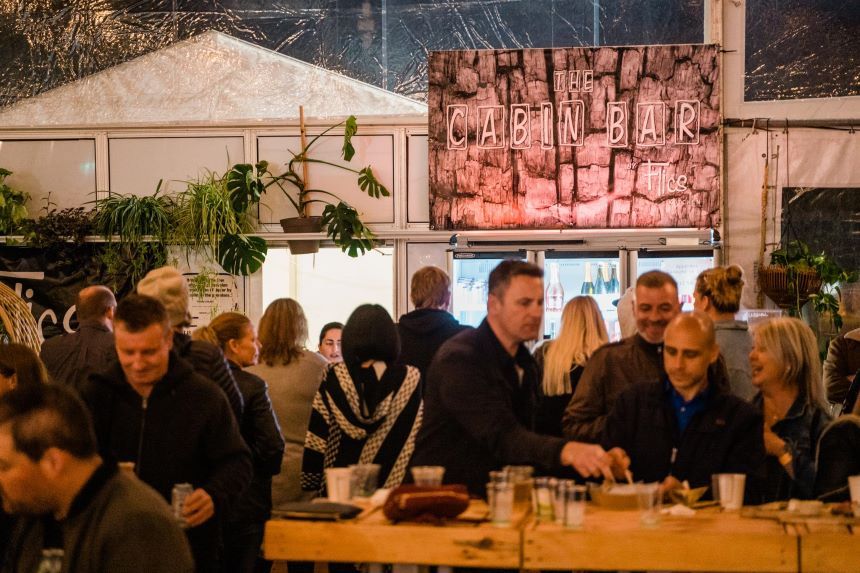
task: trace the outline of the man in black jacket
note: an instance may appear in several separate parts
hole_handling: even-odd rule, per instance
[[[41,347],[40,356],[52,380],[69,386],[79,391],[86,381],[89,374],[107,367],[115,360],[115,354],[112,324],[116,303],[113,292],[106,287],[95,285],[83,288],[76,297],[76,313],[79,327],[76,332],[58,336],[45,340]]]
[[[183,515],[198,571],[220,571],[220,523],[225,513],[250,482],[252,471],[250,452],[242,439],[226,398],[211,381],[195,373],[188,363],[171,350],[173,339],[166,310],[156,299],[130,294],[118,304],[115,319],[115,333],[118,364],[103,374],[93,374],[84,396],[91,410],[101,453],[107,458],[122,462],[133,462],[135,474],[169,501],[175,484],[190,483],[195,488],[185,501]]]
[[[180,357],[189,362],[194,371],[216,383],[226,395],[237,421],[242,420],[243,401],[238,386],[222,352],[218,347],[208,342],[194,340],[182,330],[191,324],[191,316],[189,310],[189,294],[185,277],[176,268],[165,266],[151,271],[137,284],[137,293],[155,298],[166,308],[173,331],[173,349]]]
[[[677,489],[685,479],[692,488],[710,485],[712,473],[741,473],[747,475],[747,492],[754,492],[763,475],[765,457],[761,415],[755,407],[730,392],[728,381],[716,368],[719,358],[712,319],[702,313],[681,314],[671,321],[666,329],[663,356],[667,378],[660,382],[646,381],[630,386],[620,394],[606,422],[602,444],[617,459],[629,459],[634,479],[649,482],[660,481],[664,491]]]
[[[410,290],[410,298],[416,309],[401,316],[397,326],[401,345],[400,362],[416,367],[424,377],[435,354],[444,342],[468,327],[460,324],[448,311],[451,297],[450,278],[445,272],[437,267],[430,265],[417,270],[412,276]]]
[[[543,472],[559,471],[564,466],[572,467],[583,476],[612,476],[613,472],[623,474],[624,461],[613,467],[613,461],[600,446],[573,442],[534,433],[534,406],[538,383],[536,363],[523,343],[538,338],[543,311],[543,271],[535,265],[516,260],[505,260],[489,276],[488,316],[479,327],[462,332],[443,344],[433,360],[427,373],[423,421],[416,443],[411,465],[440,465],[446,467],[445,482],[465,484],[471,493],[484,495],[489,471],[500,469],[505,465],[533,465]]]

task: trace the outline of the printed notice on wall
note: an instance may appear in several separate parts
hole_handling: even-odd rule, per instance
[[[190,330],[207,324],[214,318],[222,313],[231,311],[245,313],[244,294],[244,283],[241,277],[236,277],[225,272],[217,273],[208,269],[199,273],[189,272],[183,273],[188,283],[190,299],[189,310],[192,316]]]
[[[707,45],[655,46],[431,52],[429,61],[430,223],[432,229],[468,229],[716,227],[719,223],[720,170],[719,47]]]

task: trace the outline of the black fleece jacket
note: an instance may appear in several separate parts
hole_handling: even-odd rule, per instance
[[[747,475],[747,502],[758,502],[764,475],[765,452],[763,439],[761,414],[753,405],[729,393],[726,386],[712,383],[707,395],[705,408],[693,417],[685,431],[680,433],[675,413],[670,400],[671,389],[666,381],[634,384],[619,395],[607,419],[601,443],[606,450],[620,446],[631,458],[631,470],[635,479],[648,482],[661,481],[670,475],[681,481],[687,480],[692,488],[711,485],[711,475],[717,473],[742,473]]]
[[[188,362],[195,372],[217,384],[223,390],[238,423],[241,419],[244,406],[243,399],[235,379],[221,350],[216,346],[206,341],[194,340],[184,333],[174,332],[173,347],[178,356]]]
[[[461,331],[471,327],[462,325],[447,311],[436,309],[426,308],[415,310],[401,316],[397,326],[401,344],[400,362],[414,366],[421,372],[422,376],[426,376],[426,372],[435,354],[443,343]]]

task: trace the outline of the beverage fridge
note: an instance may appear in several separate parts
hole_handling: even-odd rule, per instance
[[[677,281],[679,295],[682,306],[682,311],[693,311],[693,295],[696,279],[699,273],[716,265],[715,251],[711,249],[707,250],[655,250],[643,249],[630,254],[630,266],[636,270],[630,275],[636,277],[650,270],[661,270],[671,275]],[[631,284],[636,284],[634,279]]]
[[[450,253],[449,268],[451,279],[452,300],[451,311],[460,324],[478,327],[486,315],[488,291],[488,280],[490,272],[503,260],[513,258],[524,260],[532,260],[525,251],[492,251],[488,252],[476,251],[454,251]]]
[[[608,333],[611,340],[617,339],[621,333],[618,327],[617,308],[613,303],[623,294],[621,266],[622,251],[563,251],[547,250],[538,260],[543,262],[544,271],[545,299],[544,338],[556,338],[561,325],[562,310],[569,300],[580,295],[589,295],[595,299],[606,323]]]

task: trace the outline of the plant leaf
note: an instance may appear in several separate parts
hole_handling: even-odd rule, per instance
[[[370,196],[376,198],[382,196],[389,197],[390,193],[385,186],[380,183],[376,178],[372,170],[371,166],[367,166],[359,171],[358,184],[361,190]]]
[[[342,156],[346,161],[350,161],[355,154],[355,150],[351,142],[351,138],[357,133],[357,122],[355,116],[351,115],[345,122],[344,137],[344,141],[342,149]]]
[[[323,210],[321,222],[332,241],[351,257],[357,257],[359,253],[363,254],[373,248],[374,234],[361,221],[356,210],[343,201],[335,205],[327,205]]]
[[[253,274],[261,268],[265,260],[268,246],[264,238],[252,236],[246,236],[239,234],[227,234],[221,240],[218,246],[217,258],[224,270],[232,274],[245,276]]]

